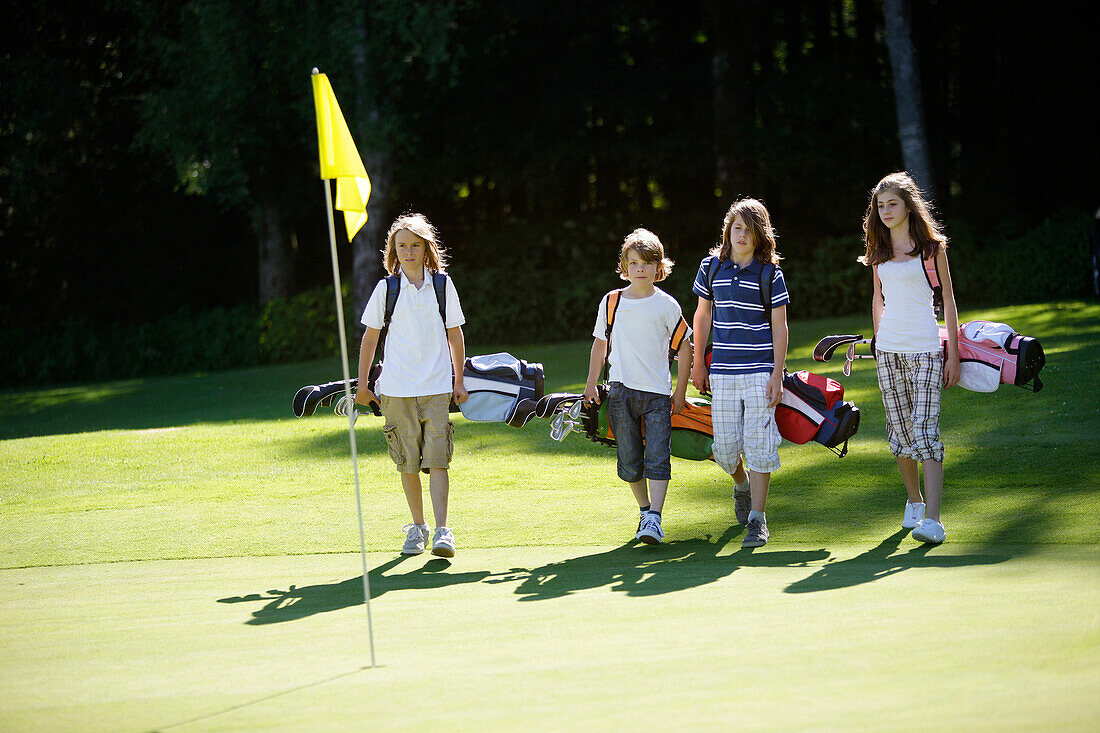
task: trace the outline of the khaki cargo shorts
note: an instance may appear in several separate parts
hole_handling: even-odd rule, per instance
[[[399,472],[406,473],[428,472],[432,468],[447,469],[453,454],[453,439],[454,425],[449,419],[450,393],[420,397],[394,397],[380,396],[381,407],[385,420],[384,432],[389,453]]]

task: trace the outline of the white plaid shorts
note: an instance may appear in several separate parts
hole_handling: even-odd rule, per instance
[[[714,433],[713,451],[716,462],[728,473],[732,474],[742,453],[744,453],[746,468],[759,473],[771,473],[780,467],[778,449],[782,439],[775,421],[775,408],[767,406],[766,388],[770,374],[765,373],[733,375],[710,375],[712,395],[712,421]]]
[[[943,462],[945,448],[940,440],[939,424],[943,383],[943,352],[916,353],[912,354],[878,351],[876,357],[876,368],[886,416],[889,445],[894,455],[920,461],[930,460]]]

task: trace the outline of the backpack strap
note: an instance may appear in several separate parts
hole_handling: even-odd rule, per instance
[[[759,282],[761,304],[764,310],[765,318],[765,322],[770,326],[771,322],[772,304],[772,283],[776,269],[776,265],[772,263],[762,264]]]
[[[772,309],[772,283],[776,266],[770,262],[762,265],[759,281],[759,285],[761,297],[761,304],[764,310],[766,322],[770,323],[770,317]],[[713,256],[707,267],[707,274],[708,286],[713,301],[714,297],[713,285],[716,278],[720,263],[719,256]]]
[[[432,272],[433,285],[436,295],[440,315],[446,330],[446,289],[447,277],[446,273],[440,272]]]
[[[927,282],[932,290],[933,296],[933,304],[934,312],[938,318],[943,316],[943,300],[942,285],[937,263],[938,246],[936,252],[930,257],[922,260],[923,267]]]
[[[383,326],[380,332],[378,342],[379,362],[384,360],[384,346],[388,331],[400,292],[400,274],[390,275],[385,278],[387,289],[384,311]],[[433,288],[436,295],[440,316],[446,330],[446,292],[447,274],[440,272],[431,273]]]
[[[679,322],[674,330],[670,340],[669,351],[669,356],[670,364],[677,356],[678,352],[684,341],[687,335],[688,326],[685,318],[681,315]]]
[[[714,294],[713,288],[714,284],[720,264],[720,256],[714,255],[707,266],[707,274],[708,288],[713,302]]]
[[[390,275],[385,278],[386,286],[386,296],[384,310],[383,325],[378,338],[378,361],[384,361],[384,356],[385,342],[388,335],[388,331],[400,292],[400,275]]]
[[[611,337],[615,314],[624,288],[611,291],[605,295],[606,307],[606,324],[605,335],[606,347],[603,371],[603,381],[606,382],[609,375],[609,358],[611,351]]]

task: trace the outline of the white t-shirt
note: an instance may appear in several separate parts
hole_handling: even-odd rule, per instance
[[[423,282],[419,290],[401,272],[399,292],[384,348],[384,368],[376,386],[377,393],[393,397],[412,397],[451,393],[453,388],[452,369],[449,347],[430,272],[425,268]],[[383,328],[387,285],[384,277],[375,287],[361,318],[362,325],[376,329]],[[446,328],[461,326],[465,321],[458,295],[449,276],[446,283]]]
[[[677,300],[656,287],[654,294],[646,298],[634,299],[621,295],[614,317],[611,343],[609,379],[636,390],[660,394],[671,395],[672,389],[668,352],[671,338],[682,317],[682,312]],[[593,333],[594,338],[602,340],[606,338],[606,320],[607,296],[601,300]],[[692,330],[688,327],[686,338],[690,339]],[[689,364],[680,368],[690,368]]]
[[[887,261],[876,266],[884,301],[884,308],[876,335],[876,349],[897,353],[923,353],[939,351],[941,346],[933,305],[933,294],[926,277],[922,260],[918,256],[904,261]]]

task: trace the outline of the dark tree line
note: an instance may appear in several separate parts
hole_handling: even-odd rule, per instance
[[[552,258],[555,241],[534,232],[592,220],[661,221],[670,240],[687,239],[701,252],[733,196],[749,194],[766,199],[786,241],[806,243],[856,231],[867,189],[884,173],[912,164],[902,153],[913,141],[897,90],[923,107],[923,143],[937,205],[948,218],[994,239],[1036,224],[1063,206],[1093,211],[1100,202],[1095,173],[1099,160],[1094,11],[1028,10],[1026,16],[980,3],[915,2],[887,0],[558,2],[446,0],[353,2],[106,0],[100,3],[4,3],[0,11],[0,246],[5,298],[0,324],[49,323],[72,316],[137,322],[184,306],[196,309],[266,300],[325,282],[329,263],[308,76],[313,65],[329,74],[375,186],[368,224],[343,256],[353,265],[359,303],[378,274],[377,249],[391,217],[409,206],[430,213],[455,249],[470,248],[502,228],[533,232],[513,245]],[[898,20],[906,20],[919,87],[900,89],[896,37]]]

